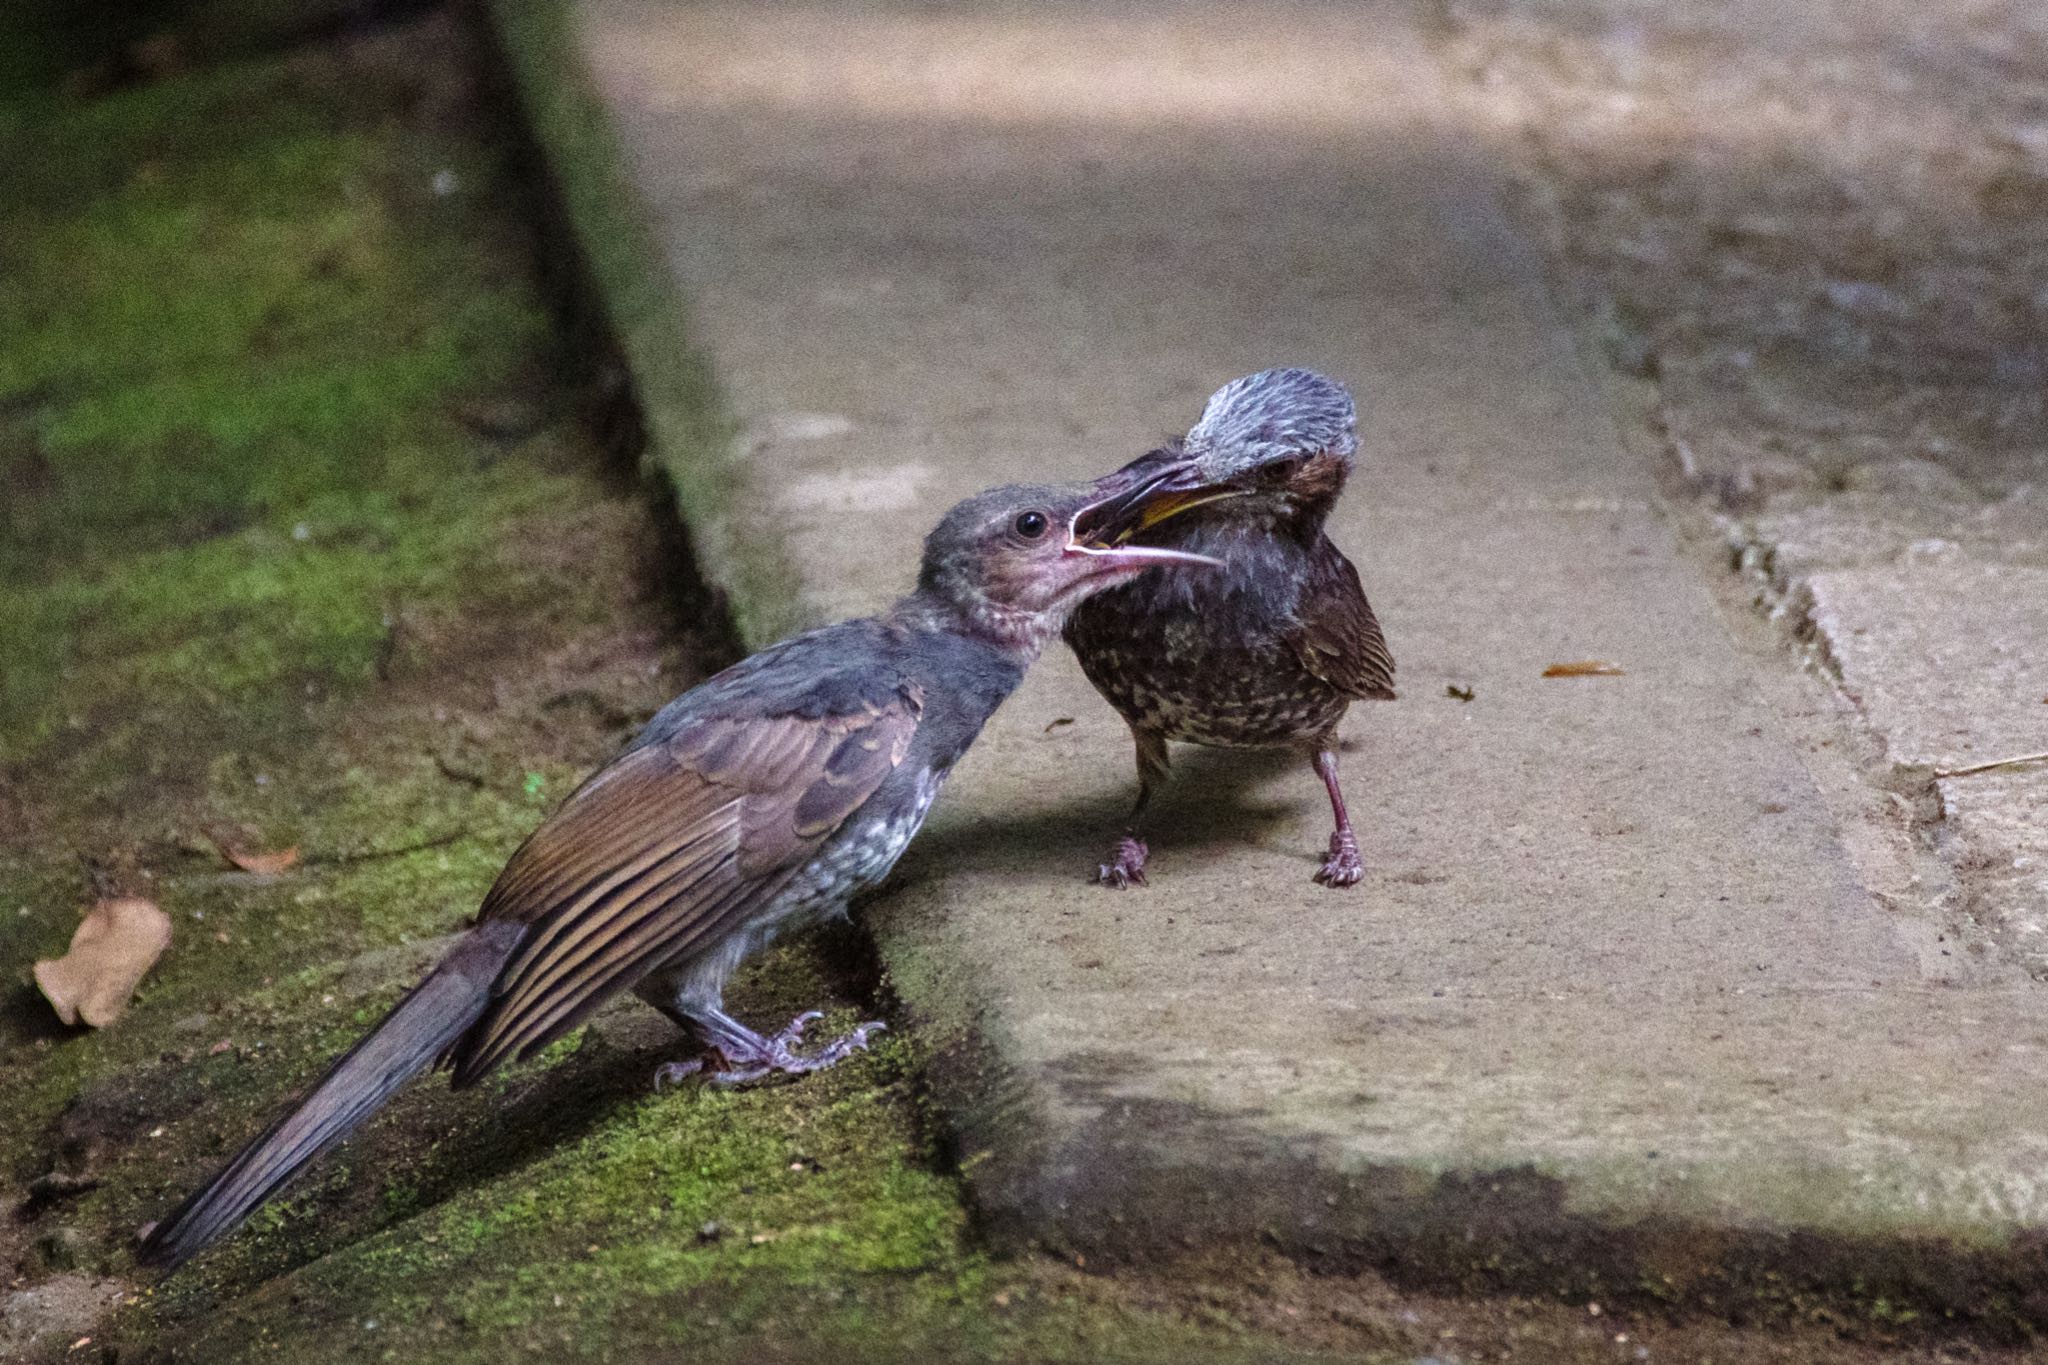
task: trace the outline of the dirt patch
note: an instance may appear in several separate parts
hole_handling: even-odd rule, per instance
[[[52,1276],[31,1287],[0,1294],[0,1358],[23,1359],[42,1352],[70,1354],[81,1338],[88,1338],[103,1315],[126,1296],[129,1288],[120,1281],[70,1274]]]
[[[1734,512],[1885,487],[1941,497],[1975,512],[2039,480],[2048,465],[2048,220],[2037,209],[2048,178],[2048,30],[2037,7],[2000,1],[1933,8],[1897,0],[1784,7],[1757,0],[1681,9],[1633,0],[1554,0],[1511,6],[1459,0],[1449,6],[1457,56],[1532,154],[1537,213],[1617,368],[1656,380],[1682,473]]]
[[[1787,1304],[1786,1316],[1766,1330],[1750,1330],[1699,1317],[1673,1319],[1592,1299],[1566,1301],[1510,1295],[1473,1297],[1420,1293],[1395,1286],[1375,1273],[1322,1275],[1278,1255],[1196,1253],[1163,1268],[1162,1273],[1118,1286],[1067,1268],[1045,1272],[1045,1292],[1094,1293],[1146,1308],[1230,1325],[1303,1350],[1347,1359],[1369,1350],[1400,1361],[1510,1361],[1530,1365],[1653,1361],[1741,1365],[1958,1365],[1962,1362],[2016,1363],[2035,1358],[2031,1346],[1989,1347],[1965,1342],[1919,1343],[1911,1319],[1848,1321],[1828,1306]]]

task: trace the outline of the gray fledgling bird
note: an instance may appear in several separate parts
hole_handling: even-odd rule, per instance
[[[1096,596],[1072,613],[1064,633],[1087,677],[1128,722],[1135,742],[1140,790],[1127,833],[1096,872],[1096,880],[1117,889],[1144,882],[1149,849],[1138,826],[1155,790],[1168,775],[1170,739],[1228,748],[1294,748],[1307,755],[1327,788],[1336,825],[1316,881],[1334,887],[1354,885],[1364,870],[1338,778],[1337,728],[1352,701],[1394,698],[1394,663],[1351,561],[1328,539],[1323,527],[1351,471],[1356,449],[1354,403],[1340,384],[1311,371],[1283,367],[1236,379],[1215,393],[1188,435],[1133,462],[1118,475],[1146,487],[1163,471],[1192,459],[1195,474],[1156,502],[1141,520],[1176,519],[1145,541],[1222,559],[1226,568],[1201,575],[1171,569]]]
[[[709,679],[662,710],[623,753],[589,779],[516,851],[483,902],[476,924],[377,1028],[340,1058],[308,1094],[150,1232],[138,1253],[143,1262],[173,1267],[232,1229],[306,1165],[368,1118],[408,1078],[438,1061],[465,1087],[508,1059],[531,1055],[628,987],[671,1016],[720,1066],[711,1079],[730,1084],[827,1068],[867,1043],[871,1022],[805,1056],[795,1050],[813,1012],[766,1037],[724,1012],[721,991],[736,965],[780,934],[843,913],[849,897],[881,881],[918,830],[952,767],[1081,599],[1157,566],[1209,567],[1196,553],[1117,543],[1130,525],[1153,514],[1172,474],[1085,488],[1012,487],[989,491],[953,507],[927,539],[916,590],[879,616],[842,622],[776,644]],[[705,1066],[696,1060],[664,1066],[657,1080],[676,1080]]]

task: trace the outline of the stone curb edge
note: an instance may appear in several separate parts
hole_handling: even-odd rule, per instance
[[[583,54],[568,0],[486,0],[486,20],[570,239],[580,256],[590,299],[624,359],[633,407],[645,429],[642,469],[666,480],[704,576],[725,599],[743,646],[757,648],[807,625],[796,575],[785,543],[761,499],[753,497],[742,437],[707,356],[688,339],[687,307],[662,259],[647,207],[629,183],[619,140]]]

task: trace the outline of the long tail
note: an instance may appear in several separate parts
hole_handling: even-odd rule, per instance
[[[172,1269],[236,1227],[309,1163],[364,1122],[408,1079],[427,1067],[481,1015],[489,1000],[492,983],[526,931],[524,924],[489,920],[465,936],[371,1033],[342,1056],[297,1106],[282,1116],[152,1230],[137,1252],[141,1263]]]

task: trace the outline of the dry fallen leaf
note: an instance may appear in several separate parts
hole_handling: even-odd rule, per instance
[[[1624,676],[1624,669],[1614,664],[1600,660],[1581,660],[1554,664],[1545,668],[1541,676],[1547,678],[1593,676]]]
[[[204,829],[206,836],[229,862],[241,870],[261,875],[273,875],[281,873],[296,865],[300,857],[298,848],[294,846],[278,851],[262,853],[250,853],[236,847],[214,829]]]
[[[96,1029],[108,1026],[123,1012],[133,991],[170,942],[172,927],[169,917],[152,902],[134,896],[103,900],[84,916],[64,957],[36,962],[33,970],[36,983],[66,1025],[82,1022]]]
[[[230,854],[230,859],[243,870],[261,875],[273,875],[285,871],[298,863],[300,855],[297,847],[293,846],[279,851],[256,854]]]

